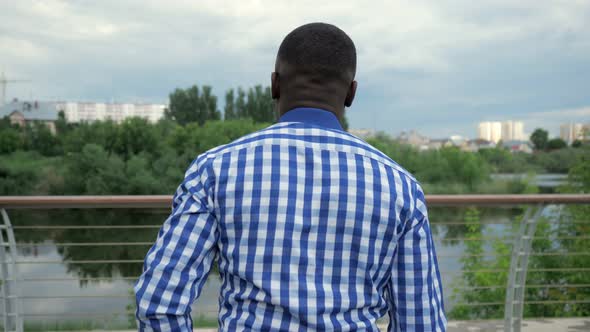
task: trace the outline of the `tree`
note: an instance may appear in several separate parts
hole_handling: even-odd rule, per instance
[[[245,91],[240,86],[237,91],[237,98],[233,98],[234,94],[233,89],[228,91],[226,95],[225,119],[244,119],[249,118],[259,123],[272,123],[276,122],[277,118],[273,99],[272,99],[270,87],[264,87],[260,85],[256,86]]]
[[[127,177],[124,190],[125,194],[134,195],[157,194],[161,192],[162,184],[160,183],[160,179],[156,178],[152,171],[149,159],[149,155],[143,153],[139,155],[135,155],[127,161],[125,170]]]
[[[22,141],[21,136],[17,130],[12,128],[8,128],[4,129],[0,129],[0,154],[7,154],[13,152],[22,147]]]
[[[200,116],[197,122],[201,125],[210,120],[218,120],[221,118],[221,114],[217,109],[217,96],[213,95],[211,86],[206,85],[202,87],[202,94],[200,100],[200,105],[199,112]]]
[[[25,147],[31,150],[35,150],[45,156],[51,156],[60,155],[62,148],[59,140],[44,123],[38,123],[36,122],[31,125],[27,125],[25,129]]]
[[[7,116],[3,116],[5,117],[0,118],[0,130],[11,128],[16,129],[14,128],[18,128],[18,125],[14,124],[12,124],[10,118]]]
[[[345,131],[348,131],[349,127],[349,123],[347,118],[345,114],[343,114],[342,118],[340,120],[342,126]]]
[[[548,141],[546,147],[550,150],[555,150],[562,149],[567,147],[567,144],[563,139],[559,138],[555,138]]]
[[[548,140],[548,132],[545,130],[540,128],[536,128],[530,137],[530,141],[533,143],[536,150],[544,150],[546,147]]]
[[[18,151],[9,155],[0,157],[0,195],[31,195],[35,187],[39,183],[40,177],[40,171],[45,165],[42,160],[45,159],[35,151],[28,152]],[[37,192],[34,194],[41,194]]]
[[[449,312],[449,316],[455,319],[463,319],[500,318],[503,313],[503,307],[497,306],[470,306],[471,303],[492,302],[502,302],[505,297],[505,290],[496,285],[505,285],[510,264],[510,246],[499,237],[495,235],[491,243],[493,252],[498,254],[489,258],[486,254],[486,244],[481,239],[484,232],[484,227],[480,220],[480,211],[474,207],[469,207],[465,212],[463,219],[466,224],[466,233],[462,236],[466,237],[464,255],[461,259],[463,271],[461,278],[454,279],[453,299],[460,303]],[[500,270],[504,272],[490,273],[485,269]]]
[[[196,122],[200,125],[204,124],[207,120],[216,120],[220,119],[220,114],[217,108],[217,97],[211,93],[212,90],[210,86],[203,86],[201,94],[197,85],[195,85],[187,89],[182,89],[178,88],[169,95],[170,104],[169,109],[166,113],[166,116],[173,119],[181,125],[185,125],[191,122]]]
[[[126,119],[118,126],[117,137],[115,148],[115,152],[122,156],[126,161],[133,155],[145,151],[151,153],[156,151],[158,143],[158,138],[155,133],[154,126],[149,123],[146,119],[136,117]]]
[[[85,145],[92,143],[100,146],[109,154],[116,152],[117,146],[119,140],[119,125],[110,119],[105,121],[97,121],[90,123],[81,123],[64,135],[58,134],[62,138],[64,149],[66,153],[73,152],[80,152]]]
[[[109,155],[101,146],[94,144],[85,144],[80,153],[73,153],[67,157],[64,178],[64,189],[66,194],[124,194],[124,188],[128,180],[125,173],[125,164],[123,160],[116,155]]]
[[[56,130],[58,134],[64,134],[70,129],[70,125],[67,122],[64,111],[59,111],[57,120],[55,123]]]
[[[238,138],[268,126],[268,123],[256,123],[249,119],[242,119],[240,120],[214,121],[210,121],[199,127],[196,123],[190,124],[184,127],[180,127],[171,135],[170,144],[176,151],[178,155],[187,157],[185,162],[189,162],[199,154],[217,146],[228,143]]]
[[[238,87],[237,92],[237,96],[235,104],[236,110],[236,117],[234,118],[247,118],[248,116],[248,112],[246,104],[246,96],[244,90],[240,87]]]
[[[226,92],[225,98],[224,115],[224,120],[231,120],[235,118],[236,118],[236,108],[234,94],[234,89],[231,89]]]
[[[263,88],[261,85],[258,85],[253,88],[249,88],[247,96],[248,96],[246,107],[248,117],[252,118],[256,122],[265,122],[272,123],[276,122],[276,116],[273,105],[274,106],[270,90],[270,87]]]
[[[198,106],[199,96],[199,91],[197,85],[187,89],[176,88],[169,96],[169,108],[165,114],[167,118],[171,118],[181,125],[184,125],[195,120],[197,117],[196,110]]]
[[[575,148],[578,148],[582,146],[582,141],[578,139],[577,139],[572,142],[571,146]]]

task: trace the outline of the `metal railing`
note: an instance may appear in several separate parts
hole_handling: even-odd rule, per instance
[[[17,248],[43,246],[43,243],[19,242],[14,231],[44,231],[49,232],[103,230],[151,230],[155,234],[160,224],[140,224],[84,225],[52,223],[48,224],[21,225],[18,220],[10,220],[7,210],[82,209],[169,209],[172,196],[0,196],[0,210],[3,222],[0,226],[0,236],[1,298],[3,306],[3,326],[5,331],[23,331],[23,321],[31,318],[59,316],[84,317],[102,317],[131,314],[133,310],[122,312],[100,313],[95,312],[60,314],[32,312],[27,312],[22,303],[26,300],[42,301],[47,300],[73,299],[126,298],[129,294],[55,295],[22,295],[22,286],[31,283],[47,283],[59,281],[77,281],[82,282],[118,280],[133,281],[137,276],[98,277],[88,276],[60,278],[52,277],[23,278],[19,273],[19,266],[34,264],[75,264],[80,265],[139,264],[143,263],[143,256],[122,259],[87,259],[25,260],[17,258]],[[471,307],[494,306],[504,306],[505,331],[520,331],[525,303],[539,305],[590,303],[590,299],[571,299],[525,300],[525,289],[590,288],[590,283],[526,284],[527,272],[565,273],[590,272],[590,266],[576,266],[553,268],[529,268],[529,258],[536,256],[590,256],[590,249],[577,252],[558,251],[550,252],[532,252],[533,241],[545,239],[534,235],[545,207],[549,205],[590,204],[590,195],[562,194],[545,195],[428,195],[426,199],[429,207],[527,207],[514,235],[504,240],[511,244],[511,252],[499,256],[510,257],[510,269],[493,268],[472,270],[464,269],[451,271],[441,264],[441,274],[463,273],[508,273],[507,284],[476,286],[472,285],[457,287],[464,290],[505,290],[505,301],[455,303]],[[142,247],[147,251],[152,241],[116,241],[104,242],[97,238],[95,241],[73,242],[52,242],[51,245],[59,248],[88,247]],[[453,236],[436,240],[443,241],[491,241],[497,238],[481,236],[477,237]],[[466,254],[439,254],[439,259],[463,257],[488,257],[491,253]],[[453,220],[433,222],[434,225],[463,227],[470,222]],[[570,236],[571,240],[590,240],[590,234]],[[509,220],[499,220],[494,224],[514,224]],[[568,235],[556,237],[568,241]]]

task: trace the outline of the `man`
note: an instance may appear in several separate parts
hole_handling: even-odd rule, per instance
[[[200,155],[190,167],[173,200],[173,209],[145,260],[144,272],[135,287],[140,330],[191,331],[190,305],[199,295],[213,262],[217,257],[222,284],[219,300],[219,328],[224,331],[377,330],[377,319],[389,313],[391,331],[444,331],[446,323],[443,306],[441,283],[422,190],[414,178],[388,157],[361,140],[345,132],[338,120],[352,103],[356,92],[356,51],[353,42],[343,31],[329,24],[315,23],[299,27],[287,35],[280,46],[271,80],[272,97],[277,101],[280,123]]]

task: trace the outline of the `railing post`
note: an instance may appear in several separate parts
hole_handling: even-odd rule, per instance
[[[3,317],[4,327],[4,331],[11,331],[22,332],[23,328],[22,309],[21,310],[19,295],[20,291],[18,283],[18,271],[16,261],[17,254],[16,249],[16,244],[13,229],[7,213],[5,209],[0,209],[0,213],[4,222],[0,226],[0,253],[2,280],[1,286],[4,309]]]
[[[528,207],[520,224],[518,235],[514,239],[506,292],[505,307],[504,331],[509,332],[520,332],[523,316],[526,278],[528,265],[528,260],[532,247],[533,238],[535,233],[537,222],[544,209],[542,205],[538,205],[537,207]],[[537,209],[532,218],[531,217],[533,209]]]

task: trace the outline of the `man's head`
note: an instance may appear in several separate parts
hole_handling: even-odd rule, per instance
[[[280,115],[296,107],[308,107],[321,108],[333,112],[339,117],[343,116],[344,108],[351,105],[355,95],[357,83],[354,79],[356,70],[356,50],[353,42],[347,34],[335,26],[323,23],[311,23],[299,27],[288,34],[280,45],[275,65],[275,71],[271,75],[272,97],[277,100]]]

